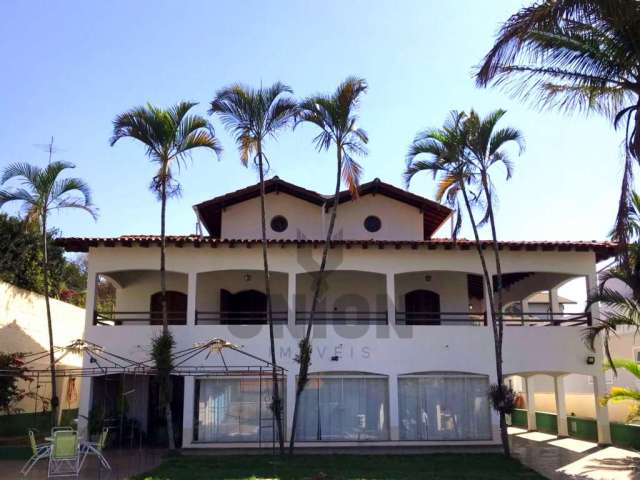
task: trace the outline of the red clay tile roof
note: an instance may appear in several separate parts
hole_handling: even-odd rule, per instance
[[[616,243],[605,241],[500,241],[499,246],[500,250],[521,251],[591,251],[596,253],[597,261],[605,260],[615,255]],[[475,244],[472,240],[460,239],[454,242],[451,238],[434,238],[434,239],[414,241],[376,240],[337,240],[331,243],[335,246],[342,246],[346,248],[395,248],[430,249],[443,248],[449,250],[454,248],[465,250],[475,248]],[[125,235],[118,237],[70,237],[57,239],[56,244],[64,247],[67,251],[86,252],[91,247],[139,246],[146,247],[160,245],[160,236],[154,235]],[[207,236],[188,235],[190,236],[166,236],[167,244],[181,247],[187,244],[192,244],[196,247],[209,246],[214,248],[220,246],[227,246],[231,248],[241,246],[249,247],[260,244],[260,239],[219,239]],[[268,241],[270,246],[323,246],[324,240],[273,239]],[[481,243],[483,249],[491,248],[492,241],[484,239]]]
[[[450,209],[438,203],[383,182],[377,178],[372,181],[360,185],[359,192],[361,196],[372,194],[380,194],[413,206],[421,210],[423,214],[423,239],[429,239],[446,220],[451,213]],[[193,205],[200,219],[211,236],[217,238],[221,237],[221,217],[223,208],[260,196],[260,183]],[[326,205],[327,210],[330,206],[333,196],[326,196],[314,191],[305,189],[294,184],[285,181],[276,176],[265,181],[265,189],[266,193],[280,192],[288,194],[319,206]],[[351,200],[351,193],[346,190],[339,193],[338,198],[340,203]]]

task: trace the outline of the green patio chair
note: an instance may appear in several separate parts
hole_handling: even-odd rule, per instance
[[[77,432],[70,430],[59,430],[54,433],[49,461],[48,477],[78,476],[80,468],[80,462]]]
[[[95,455],[103,467],[108,470],[111,470],[110,465],[103,454],[103,451],[107,444],[109,433],[109,429],[104,427],[97,442],[81,442],[80,447],[81,453],[81,457],[80,469],[81,469],[88,455]]]
[[[28,474],[38,461],[44,458],[48,458],[50,454],[51,449],[51,445],[49,443],[37,444],[35,436],[35,432],[33,429],[29,429],[28,432],[29,441],[32,452],[32,455],[29,459],[24,465],[20,471],[24,476],[28,475]]]

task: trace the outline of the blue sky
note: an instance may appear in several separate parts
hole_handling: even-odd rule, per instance
[[[509,111],[503,123],[523,130],[527,144],[526,152],[516,159],[516,175],[507,183],[495,176],[499,193],[498,230],[502,239],[604,239],[614,218],[621,169],[620,136],[606,118],[539,112],[495,89],[476,89],[471,71],[490,47],[499,24],[523,4],[519,1],[338,1],[200,1],[22,2],[15,0],[0,4],[0,57],[2,61],[0,108],[3,120],[0,130],[0,168],[16,160],[46,164],[46,156],[39,147],[53,135],[60,152],[57,157],[77,164],[76,174],[90,183],[101,215],[97,222],[80,213],[64,213],[53,222],[67,236],[96,236],[159,232],[159,205],[147,187],[154,171],[141,146],[126,139],[112,148],[108,144],[115,115],[147,101],[164,107],[183,99],[200,102],[196,110],[204,115],[217,89],[235,81],[258,86],[280,80],[292,86],[297,96],[330,91],[349,74],[364,77],[371,87],[361,104],[360,123],[370,134],[369,155],[362,159],[365,181],[377,177],[402,187],[401,175],[408,144],[419,129],[441,125],[450,110],[474,108],[482,113],[501,107]],[[169,233],[194,233],[195,219],[190,205],[258,181],[256,170],[242,168],[234,143],[217,120],[212,120],[225,150],[219,162],[210,154],[196,153],[190,166],[179,175],[185,194],[169,204],[168,229]],[[317,153],[312,146],[313,128],[307,127],[285,132],[265,147],[272,162],[272,174],[311,189],[330,192],[334,175],[334,152]],[[435,184],[425,175],[414,182],[412,191],[432,198]]]

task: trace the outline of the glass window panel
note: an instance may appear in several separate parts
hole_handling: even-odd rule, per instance
[[[431,376],[399,378],[400,440],[479,440],[491,438],[491,429],[488,396],[488,379],[482,376],[456,375],[441,376],[429,375]]]
[[[197,417],[197,441],[214,442],[244,442],[271,441],[273,437],[273,416],[269,407],[271,400],[271,380],[262,378],[232,379],[220,379],[198,380],[198,396],[196,413]]]
[[[300,412],[300,419],[297,426],[297,438],[301,441],[343,441],[388,440],[387,378],[370,377],[315,377],[310,380],[301,397]]]

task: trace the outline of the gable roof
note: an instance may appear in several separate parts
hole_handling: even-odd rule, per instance
[[[420,209],[423,215],[424,240],[429,239],[451,214],[450,209],[436,202],[401,189],[377,179],[360,185],[359,190],[359,195],[379,194],[410,205]],[[193,207],[198,217],[212,237],[221,238],[221,222],[222,210],[226,207],[252,199],[260,196],[260,183],[231,192],[197,204]],[[276,176],[265,181],[265,193],[285,193],[318,206],[325,205],[326,210],[330,208],[334,195],[327,196],[285,181]],[[349,191],[345,190],[338,194],[339,203],[350,201],[352,197]]]

